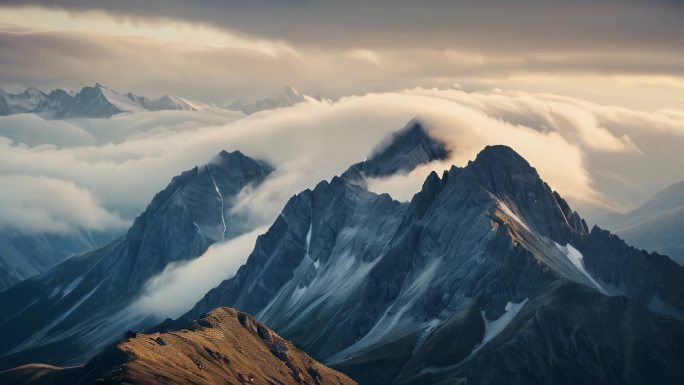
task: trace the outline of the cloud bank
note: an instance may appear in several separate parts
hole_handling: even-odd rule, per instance
[[[467,92],[462,90],[413,88],[402,91],[345,97],[334,103],[307,100],[294,106],[245,115],[219,109],[190,112],[167,111],[126,114],[110,119],[81,119],[64,122],[35,121],[34,133],[45,129],[45,125],[68,126],[89,134],[94,142],[84,144],[77,138],[68,143],[33,145],[0,139],[0,161],[2,227],[27,232],[67,232],[79,229],[120,229],[132,220],[170,179],[181,171],[209,161],[219,150],[239,150],[250,156],[268,161],[277,169],[257,188],[243,191],[237,198],[231,214],[247,220],[246,227],[255,230],[224,245],[215,245],[207,254],[185,265],[174,265],[150,282],[139,306],[160,318],[178,314],[220,280],[227,278],[248,255],[258,234],[271,224],[291,196],[343,172],[348,166],[365,158],[385,137],[416,117],[452,150],[449,160],[424,166],[406,175],[369,181],[370,190],[390,193],[395,199],[408,200],[419,189],[428,172],[445,170],[452,164],[463,166],[488,144],[507,144],[527,158],[543,178],[586,216],[598,208],[617,209],[634,206],[658,189],[684,178],[684,160],[680,154],[684,141],[684,115],[677,111],[645,112],[614,106],[606,106],[564,96],[514,91]],[[0,117],[0,127],[13,117]],[[163,304],[151,308],[150,302]]]
[[[109,230],[116,229],[121,230],[127,228],[130,223],[124,220],[118,215],[103,209],[89,191],[79,187],[72,182],[52,178],[21,175],[0,175],[0,229],[10,229],[29,234],[46,232],[62,234],[69,233],[82,229],[93,230]]]
[[[150,314],[162,319],[169,317],[176,318],[192,307],[205,294],[224,280],[232,276],[243,263],[251,252],[258,236],[266,231],[268,227],[258,227],[249,232],[224,243],[213,245],[201,256],[191,261],[181,264],[170,264],[163,272],[149,280],[142,295],[129,309],[135,313]]]
[[[127,114],[110,119],[83,119],[67,121],[22,120],[22,130],[29,132],[47,132],[41,141],[62,140],[61,147],[51,144],[29,145],[6,139],[0,141],[0,174],[64,181],[92,194],[93,204],[103,212],[114,213],[129,222],[170,179],[181,171],[206,162],[221,150],[240,150],[253,157],[267,160],[277,167],[275,173],[257,190],[242,195],[235,206],[235,211],[252,219],[255,225],[269,224],[290,196],[344,171],[350,164],[360,161],[388,134],[402,127],[413,117],[421,118],[433,133],[446,141],[453,150],[451,162],[462,166],[487,144],[508,144],[528,158],[550,184],[573,202],[620,208],[635,205],[649,193],[684,177],[684,165],[678,149],[684,140],[684,116],[671,111],[650,113],[612,106],[605,106],[568,97],[512,91],[468,92],[457,89],[444,90],[416,88],[398,92],[346,97],[335,103],[308,101],[291,107],[261,112],[250,116],[218,109],[189,112],[168,111]],[[66,192],[54,193],[43,183],[36,185],[37,196],[50,196],[52,201],[70,203]],[[70,142],[67,137],[49,134],[65,127],[83,134]],[[94,228],[105,226],[102,221],[94,221],[83,214],[84,219],[60,230],[73,228],[76,223]],[[35,220],[33,225],[24,224],[16,227],[55,231],[56,227]],[[2,203],[5,207],[21,206],[20,194],[9,194]],[[0,117],[0,127],[11,127],[17,117]],[[658,173],[646,172],[650,169],[659,169]]]

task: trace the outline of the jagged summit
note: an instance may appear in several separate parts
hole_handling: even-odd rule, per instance
[[[349,179],[357,179],[365,177],[384,177],[399,173],[407,173],[419,166],[437,160],[442,160],[448,157],[449,151],[444,143],[430,135],[421,123],[415,120],[410,122],[406,127],[390,135],[372,151],[371,155],[365,161],[352,165],[342,176]]]
[[[165,95],[158,99],[153,100],[130,93],[122,94],[99,83],[94,84],[96,85],[83,87],[78,93],[71,93],[61,89],[56,89],[47,94],[35,88],[30,88],[18,94],[11,94],[0,90],[0,115],[9,115],[23,113],[34,113],[50,119],[75,118],[107,118],[120,113],[129,112],[171,110],[195,110],[195,107],[183,99],[173,96]]]
[[[510,147],[502,145],[497,145],[493,146],[488,146],[481,150],[473,161],[468,162],[466,167],[479,181],[496,195],[502,198],[511,198],[511,195],[532,193],[524,190],[536,189],[544,186],[537,186],[541,183],[544,184],[536,170],[526,160]]]
[[[529,164],[529,162],[512,148],[505,145],[488,145],[478,153],[474,161],[468,162],[470,163],[489,164],[499,166],[503,166],[512,171],[522,171],[537,174],[536,169]]]
[[[536,169],[529,164],[527,160],[510,147],[502,145],[486,146],[463,170],[464,173],[474,179],[521,217],[527,218],[529,225],[533,226],[544,235],[565,243],[569,241],[573,232],[588,233],[587,223],[575,212],[570,208],[566,201],[545,182],[541,178]]]
[[[389,142],[374,150],[372,155],[365,163],[364,171],[369,174],[376,176],[385,176],[394,174],[398,172],[406,172],[411,170],[418,165],[430,162],[434,160],[442,160],[447,158],[449,152],[444,143],[430,135],[422,124],[417,121],[412,121],[403,129],[391,135]]]
[[[114,105],[105,95],[103,90],[108,90],[98,83],[92,87],[85,87],[75,95],[71,103],[66,103],[60,107],[60,111],[56,112],[55,117],[108,117],[123,112],[123,110]]]
[[[229,186],[223,186],[222,184],[227,182],[229,184],[237,182],[232,178],[246,178],[249,180],[270,174],[275,168],[265,161],[251,158],[238,150],[230,152],[223,150],[216,155],[205,165],[199,168],[199,172],[209,172],[216,180],[216,176],[221,177],[217,182],[222,191],[227,188],[232,193],[238,193]],[[239,188],[245,187],[241,185]]]
[[[212,158],[209,163],[212,164],[217,164],[224,163],[232,161],[236,161],[244,159],[245,155],[241,151],[237,150],[231,152],[224,150],[222,150]]]
[[[194,318],[216,306],[229,306],[249,312],[323,361],[365,383],[411,384],[452,383],[486,374],[477,364],[495,351],[506,368],[513,363],[505,346],[512,342],[511,355],[528,340],[535,341],[530,359],[545,365],[560,365],[567,374],[575,362],[568,358],[552,364],[547,357],[592,357],[595,362],[607,358],[591,343],[576,345],[569,331],[580,329],[604,339],[603,329],[584,323],[594,316],[597,304],[621,294],[627,306],[615,310],[617,319],[625,318],[624,330],[638,330],[643,319],[654,323],[645,336],[665,333],[669,325],[650,312],[676,316],[684,310],[681,282],[684,270],[663,258],[630,248],[615,236],[596,230],[588,232],[585,222],[540,177],[536,170],[509,146],[489,146],[463,168],[454,166],[440,175],[432,172],[408,205],[368,191],[362,183],[354,183],[364,170],[382,170],[370,167],[379,159],[401,160],[402,149],[423,148],[420,141],[402,139],[423,137],[424,129],[409,127],[378,151],[378,155],[351,167],[346,173],[292,198],[267,233],[260,237],[245,265],[210,292],[179,320],[166,322],[161,329]],[[637,379],[640,371],[609,367],[591,367],[588,377]],[[577,307],[588,319],[554,310],[536,318],[536,314],[550,305],[562,310],[572,298],[577,298]],[[542,345],[546,335],[534,326],[541,323],[553,330],[563,327],[550,345]],[[634,346],[629,332],[611,338],[611,346]],[[664,377],[674,379],[681,371],[669,357]],[[666,351],[673,347],[651,343],[645,350]],[[532,371],[529,379],[512,383],[529,383],[543,377]],[[640,318],[627,317],[636,307]],[[650,284],[658,279],[660,286]]]
[[[91,354],[103,344],[110,342],[127,328],[148,327],[151,320],[120,321],[115,315],[134,302],[142,293],[146,282],[164,270],[169,264],[191,260],[203,254],[210,245],[239,235],[245,227],[229,215],[235,197],[243,188],[263,182],[273,168],[264,163],[237,152],[221,152],[218,156],[221,161],[190,169],[173,178],[167,187],[156,194],[146,209],[136,218],[126,234],[106,246],[65,261],[40,276],[26,280],[0,294],[0,358],[0,369],[38,360],[52,364],[63,364],[76,361]]]

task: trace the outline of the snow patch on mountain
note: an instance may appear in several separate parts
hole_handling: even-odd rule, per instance
[[[397,298],[393,304],[389,306],[383,315],[375,324],[368,333],[363,336],[360,340],[327,360],[332,363],[346,359],[368,349],[374,345],[384,340],[391,335],[398,335],[409,328],[418,328],[422,325],[421,329],[428,330],[433,330],[440,321],[434,320],[428,322],[423,325],[408,315],[416,302],[421,300],[443,262],[441,257],[432,261],[420,271],[416,273],[410,284]],[[430,332],[425,330],[423,340],[424,340]]]
[[[296,287],[292,295],[292,302],[295,303],[299,302],[299,301],[308,288],[308,286],[304,286],[304,287]]]
[[[581,273],[592,283],[594,287],[604,294],[607,294],[607,292],[589,273],[585,268],[583,260],[583,254],[576,249],[570,244],[563,246],[559,244],[554,242],[556,246]]]
[[[9,115],[27,113],[35,113],[46,119],[81,118],[107,118],[123,112],[131,113],[166,110],[177,110],[194,111],[204,107],[199,103],[193,103],[175,96],[165,95],[155,100],[129,93],[123,94],[97,83],[92,87],[84,87],[78,93],[68,92],[61,89],[54,90],[48,94],[34,88],[30,88],[20,94],[10,94],[0,89],[0,115]]]
[[[527,297],[526,299],[518,303],[507,302],[505,306],[505,312],[498,318],[491,321],[487,320],[484,310],[481,314],[485,324],[485,332],[482,340],[473,350],[470,356],[473,355],[499,335],[508,327],[528,301]]]
[[[70,293],[82,282],[84,277],[80,276],[70,283],[67,287],[62,290],[62,294],[61,295],[63,299],[65,297]]]
[[[524,228],[529,231],[531,231],[530,229],[524,221],[516,214],[511,209],[507,204],[500,200],[497,200],[498,206],[501,211],[509,217],[514,220]]]
[[[108,101],[118,109],[124,112],[142,112],[146,110],[141,104],[133,100],[128,97],[106,87],[100,85],[99,87],[101,92]]]
[[[217,197],[221,204],[220,210],[220,214],[223,228],[223,239],[225,239],[225,234],[227,230],[227,226],[225,218],[225,209],[224,200],[220,190],[213,175],[213,174],[209,168],[208,171],[209,174],[215,190],[217,194]]]
[[[306,257],[310,257],[310,248],[312,232],[313,224],[310,224],[309,229],[306,236]]]

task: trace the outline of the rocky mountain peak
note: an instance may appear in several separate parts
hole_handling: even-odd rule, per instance
[[[47,96],[51,99],[60,99],[64,100],[73,98],[71,97],[73,96],[66,91],[62,89],[58,89],[51,91],[49,95]]]
[[[479,181],[488,187],[494,192],[505,192],[506,189],[514,188],[522,188],[524,185],[535,184],[539,178],[537,171],[526,160],[510,147],[502,145],[496,145],[492,146],[488,146],[478,153],[474,161],[469,162],[467,167],[473,171],[478,178]]]
[[[0,307],[7,310],[7,314],[18,313],[18,308],[25,309],[24,316],[31,317],[34,311],[42,315],[38,318],[30,318],[32,323],[28,326],[23,317],[11,318],[0,316],[0,368],[26,363],[31,353],[7,357],[9,352],[21,344],[27,349],[51,344],[63,338],[75,341],[69,353],[60,357],[59,364],[90,354],[99,346],[112,340],[127,325],[113,323],[106,326],[113,328],[94,337],[82,330],[104,314],[117,314],[139,297],[147,281],[161,272],[171,263],[187,261],[203,254],[211,244],[240,235],[245,229],[229,213],[237,194],[248,185],[255,186],[264,181],[272,167],[236,151],[219,153],[218,157],[221,161],[188,170],[173,178],[168,186],[156,194],[146,209],[136,218],[126,234],[103,247],[66,261],[39,277],[25,281],[0,294]],[[63,335],[37,335],[29,341],[37,329],[54,326],[69,330]],[[72,316],[65,318],[61,315],[69,308]],[[27,296],[36,299],[27,308]],[[152,320],[140,320],[141,324]],[[62,345],[51,345],[58,349]]]
[[[225,163],[233,161],[241,160],[245,158],[245,155],[241,151],[237,150],[230,152],[225,150],[221,150],[218,154],[213,157],[210,163],[214,164],[218,164]]]
[[[99,83],[94,84],[96,85],[91,86],[87,86],[83,87],[80,91],[77,92],[75,96],[81,95],[84,97],[89,97],[102,96],[104,99],[104,90],[108,90],[108,88]]]
[[[386,176],[394,174],[398,172],[406,172],[410,171],[420,164],[428,163],[434,160],[440,160],[445,159],[448,155],[448,151],[444,143],[430,135],[422,124],[418,121],[414,120],[409,123],[404,129],[396,132],[390,136],[374,150],[372,155],[366,160],[364,169],[365,173],[375,176]]]
[[[38,97],[44,97],[45,95],[42,91],[34,87],[29,87],[31,88],[26,89],[22,94],[29,96]]]
[[[413,120],[404,128],[388,136],[372,151],[370,156],[362,162],[352,165],[341,177],[347,180],[357,180],[366,177],[384,177],[399,173],[408,173],[420,165],[429,163],[436,160],[442,160],[447,158],[449,151],[444,143],[431,135],[419,121]]]
[[[464,170],[467,176],[475,180],[527,223],[541,233],[560,243],[566,243],[573,237],[573,233],[587,233],[588,229],[586,224],[559,194],[551,189],[549,185],[541,179],[536,169],[514,150],[504,145],[486,146],[477,156],[475,160],[468,163]]]
[[[155,100],[129,93],[120,93],[97,82],[94,86],[86,86],[76,93],[65,91],[61,89],[56,89],[47,94],[37,88],[29,88],[18,94],[11,94],[0,90],[0,115],[9,115],[21,113],[35,113],[49,119],[76,118],[107,118],[119,113],[126,112],[158,111],[165,110],[184,110],[189,111],[197,109],[185,100],[177,97],[167,95]]]
[[[220,169],[227,170],[231,172],[238,170],[241,174],[249,176],[256,174],[266,175],[273,171],[273,167],[265,161],[252,159],[238,150],[231,152],[229,152],[222,150],[215,156],[212,159],[207,165]]]

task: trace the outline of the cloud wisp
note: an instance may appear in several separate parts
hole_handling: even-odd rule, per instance
[[[192,307],[202,296],[221,282],[233,275],[244,262],[252,250],[258,236],[266,231],[267,227],[258,227],[247,233],[223,243],[212,245],[202,256],[182,264],[171,264],[162,272],[148,281],[141,297],[128,308],[135,313],[156,316],[160,319],[168,317],[176,318]]]
[[[17,231],[25,234],[46,233],[67,234],[81,229],[94,230],[123,230],[129,226],[130,222],[123,219],[117,214],[102,208],[97,200],[89,191],[78,186],[72,182],[46,177],[22,175],[0,175],[0,208],[0,229]]]

